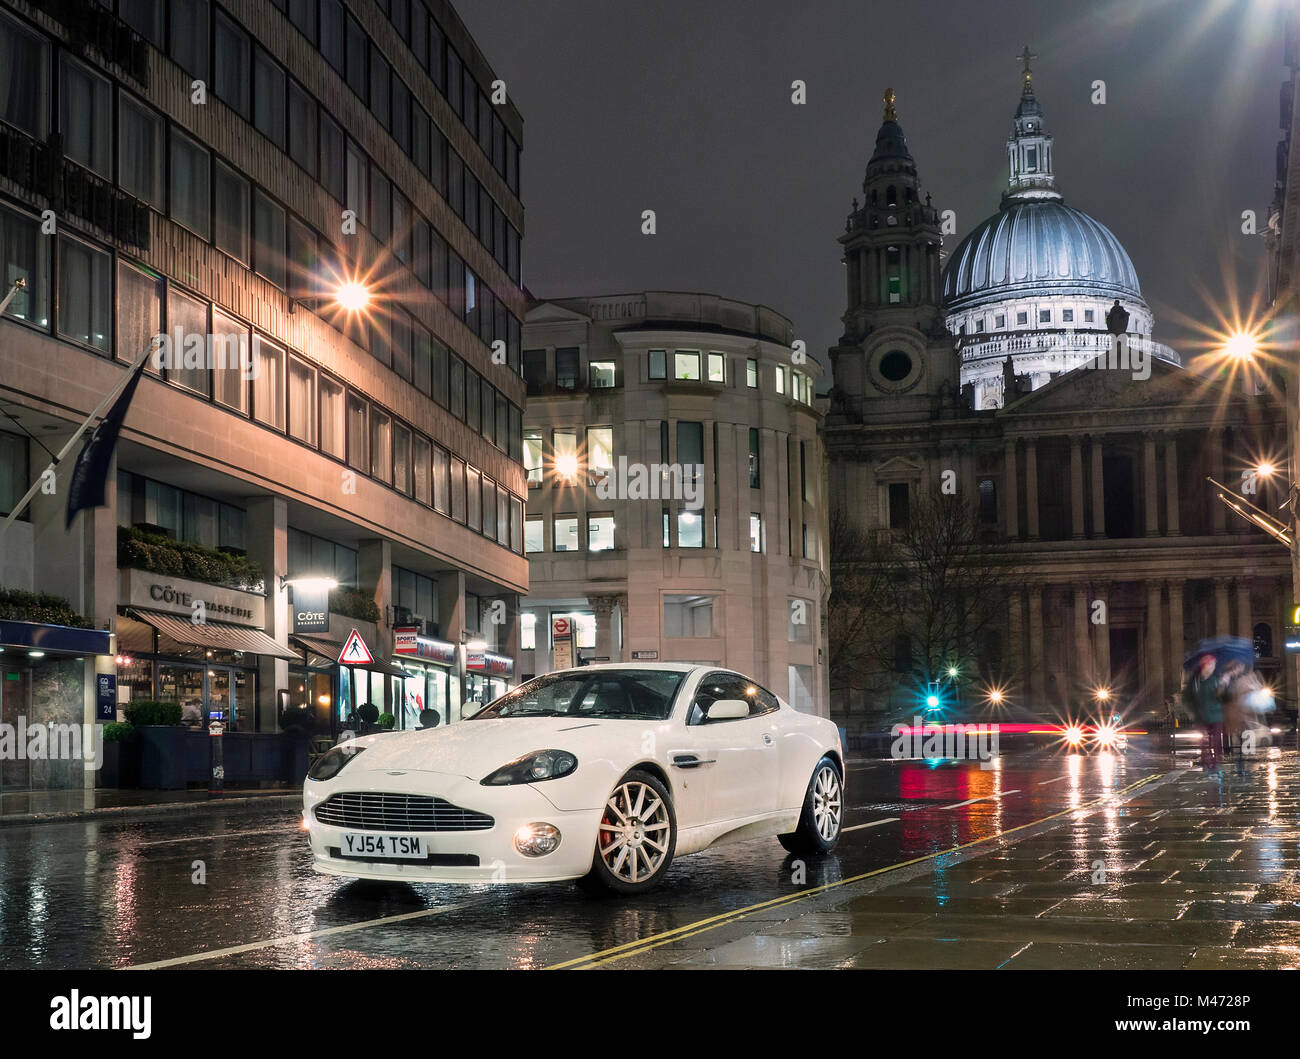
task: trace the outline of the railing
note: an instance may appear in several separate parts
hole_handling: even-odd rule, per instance
[[[988,359],[1003,359],[1007,356],[1040,353],[1076,353],[1075,363],[1066,366],[1076,367],[1114,350],[1115,337],[1104,331],[1033,331],[1010,335],[962,336],[957,341],[963,363]],[[1126,350],[1177,364],[1181,364],[1180,357],[1171,348],[1146,336],[1130,334],[1122,336]]]

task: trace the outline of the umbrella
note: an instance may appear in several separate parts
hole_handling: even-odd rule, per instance
[[[1229,636],[1218,636],[1199,641],[1193,651],[1184,658],[1183,669],[1190,670],[1196,668],[1201,657],[1207,654],[1213,655],[1216,660],[1216,665],[1220,666],[1232,661],[1238,661],[1249,667],[1253,666],[1255,659],[1253,642],[1248,638]]]

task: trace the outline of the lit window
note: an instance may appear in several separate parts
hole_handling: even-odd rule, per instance
[[[664,600],[664,637],[669,638],[692,638],[713,637],[714,597],[701,596],[665,595]]]
[[[520,618],[520,650],[536,650],[536,615],[532,613],[521,613]]]
[[[648,355],[648,378],[652,380],[661,380],[666,379],[666,350],[649,350]]]
[[[611,388],[615,386],[615,363],[611,361],[594,361],[589,363],[589,387],[594,388]]]
[[[588,515],[588,550],[592,552],[614,549],[614,516],[610,514]]]
[[[704,520],[702,512],[684,509],[678,512],[678,524],[677,528],[678,546],[684,548],[704,548]]]
[[[756,513],[751,513],[749,520],[749,529],[750,551],[756,553],[761,553],[763,550],[763,544],[762,519],[760,514]]]
[[[787,369],[783,366],[778,366],[776,372],[776,392],[779,394],[785,394],[787,389]]]
[[[725,382],[725,357],[720,353],[708,353],[708,360],[709,382],[721,383]]]
[[[681,351],[676,351],[674,377],[680,380],[700,380],[700,356],[699,352]]]
[[[525,549],[526,553],[540,552],[544,550],[544,525],[541,517],[527,519],[525,525]]]
[[[526,471],[526,478],[529,483],[541,483],[543,479],[543,440],[539,431],[530,431],[524,436],[523,443],[524,466]]]
[[[579,551],[578,522],[577,516],[557,516],[554,521],[554,551]]]
[[[748,358],[746,362],[746,378],[747,386],[751,388],[757,388],[759,385],[759,371],[757,359],[752,358]]]

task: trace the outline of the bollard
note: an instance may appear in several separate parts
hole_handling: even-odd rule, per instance
[[[224,724],[218,720],[213,720],[210,724],[208,729],[210,738],[210,776],[208,792],[210,797],[222,796],[224,792],[224,770],[222,737],[224,733]]]

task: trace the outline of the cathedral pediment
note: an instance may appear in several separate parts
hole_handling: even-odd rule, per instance
[[[1192,374],[1180,367],[1152,357],[1141,371],[1104,367],[1105,360],[1100,358],[1092,364],[1064,373],[1038,389],[1022,396],[997,412],[998,416],[1080,411],[1096,411],[1106,408],[1129,408],[1173,406],[1201,403],[1221,404],[1231,396],[1220,384]]]
[[[565,308],[552,301],[547,301],[540,304],[526,313],[525,321],[530,324],[561,323],[591,323],[591,317]]]

